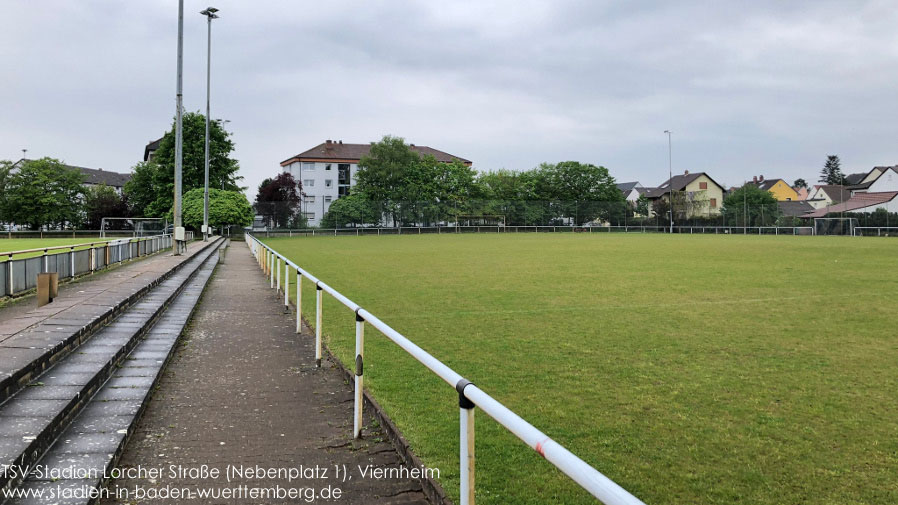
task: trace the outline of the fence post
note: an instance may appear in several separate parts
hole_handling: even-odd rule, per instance
[[[285,258],[284,263],[284,312],[287,313],[289,309],[289,266]]]
[[[363,376],[364,331],[364,320],[356,311],[356,359],[355,383],[354,424],[353,437],[357,439],[360,438],[362,425]]]
[[[280,292],[281,286],[281,280],[280,261],[281,263],[280,257],[275,257],[276,280],[276,292]]]
[[[297,334],[301,333],[301,327],[302,321],[301,317],[302,309],[302,292],[301,288],[302,284],[302,275],[297,267],[296,276],[297,279],[296,284],[296,295],[297,300],[296,303],[296,332]]]
[[[49,272],[48,267],[48,253],[47,249],[44,249],[43,256],[43,272]]]
[[[475,437],[474,410],[475,404],[464,396],[464,389],[472,383],[462,378],[456,385],[458,393],[460,417],[460,437],[459,441],[460,467],[460,505],[475,505],[475,500],[474,492],[475,488]]]
[[[315,335],[316,349],[315,354],[316,362],[316,366],[321,367],[322,349],[322,340],[323,296],[322,288],[316,282],[316,316]]]
[[[9,290],[9,294],[12,295],[14,292],[13,269],[13,255],[9,253],[8,258],[6,265],[8,270],[7,274]]]
[[[70,266],[71,276],[73,280],[74,278],[76,273],[75,266],[75,249],[73,245],[70,250]]]
[[[275,258],[273,252],[269,252],[269,267],[270,287],[273,289],[275,286],[275,276],[274,272],[276,267],[275,266]]]

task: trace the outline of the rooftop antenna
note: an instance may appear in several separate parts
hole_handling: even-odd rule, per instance
[[[27,158],[27,153],[28,149],[22,149],[23,155],[23,160]]]

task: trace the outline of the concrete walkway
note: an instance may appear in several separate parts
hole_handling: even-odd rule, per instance
[[[118,501],[110,497],[103,503],[335,503],[358,504],[427,504],[418,481],[407,478],[363,478],[358,467],[398,468],[401,463],[397,452],[366,416],[365,440],[352,441],[352,388],[326,359],[319,370],[315,365],[312,336],[294,334],[294,319],[283,311],[282,299],[271,290],[246,246],[235,241],[224,255],[180,347],[167,370],[117,468],[132,470],[176,466],[199,472],[203,465],[225,472],[228,464],[276,474],[254,479],[245,477],[227,482],[223,476],[193,475],[174,477],[121,479],[110,483],[109,489],[142,487],[164,492],[171,488],[238,493],[237,497],[144,500]],[[299,498],[246,497],[254,489],[269,492],[277,487],[299,493]],[[306,475],[292,481],[283,474],[292,470]],[[334,472],[337,467],[351,475],[349,480]],[[339,490],[340,498],[323,496],[329,488],[331,496]]]

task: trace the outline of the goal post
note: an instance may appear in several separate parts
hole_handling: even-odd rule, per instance
[[[816,235],[839,235],[854,236],[854,228],[858,226],[858,218],[843,218],[814,218],[814,229]]]
[[[107,231],[131,231],[134,237],[144,237],[165,234],[167,231],[168,221],[164,218],[134,218],[112,217],[105,217],[101,219],[100,237],[105,239]]]

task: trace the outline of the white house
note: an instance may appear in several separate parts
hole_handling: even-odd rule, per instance
[[[360,159],[369,154],[372,143],[368,144],[344,144],[342,140],[337,141],[327,140],[325,142],[280,162],[283,172],[291,174],[302,186],[303,193],[302,210],[310,225],[317,226],[333,201],[348,194],[350,189],[356,182],[356,175]],[[421,154],[432,154],[438,161],[445,162],[460,161],[470,167],[471,161],[425,146],[409,145],[412,150]]]
[[[634,206],[640,195],[639,189],[644,187],[637,181],[632,182],[620,183],[616,184],[616,186],[622,193],[626,201],[629,202]]]
[[[835,185],[814,185],[811,189],[806,200],[814,209],[821,209],[829,206],[838,204],[849,199],[852,195],[852,191],[847,186]]]
[[[856,185],[850,186],[847,189],[851,190],[854,195],[862,193],[878,193],[883,192],[898,191],[898,167],[876,167],[864,178],[862,182]]]

